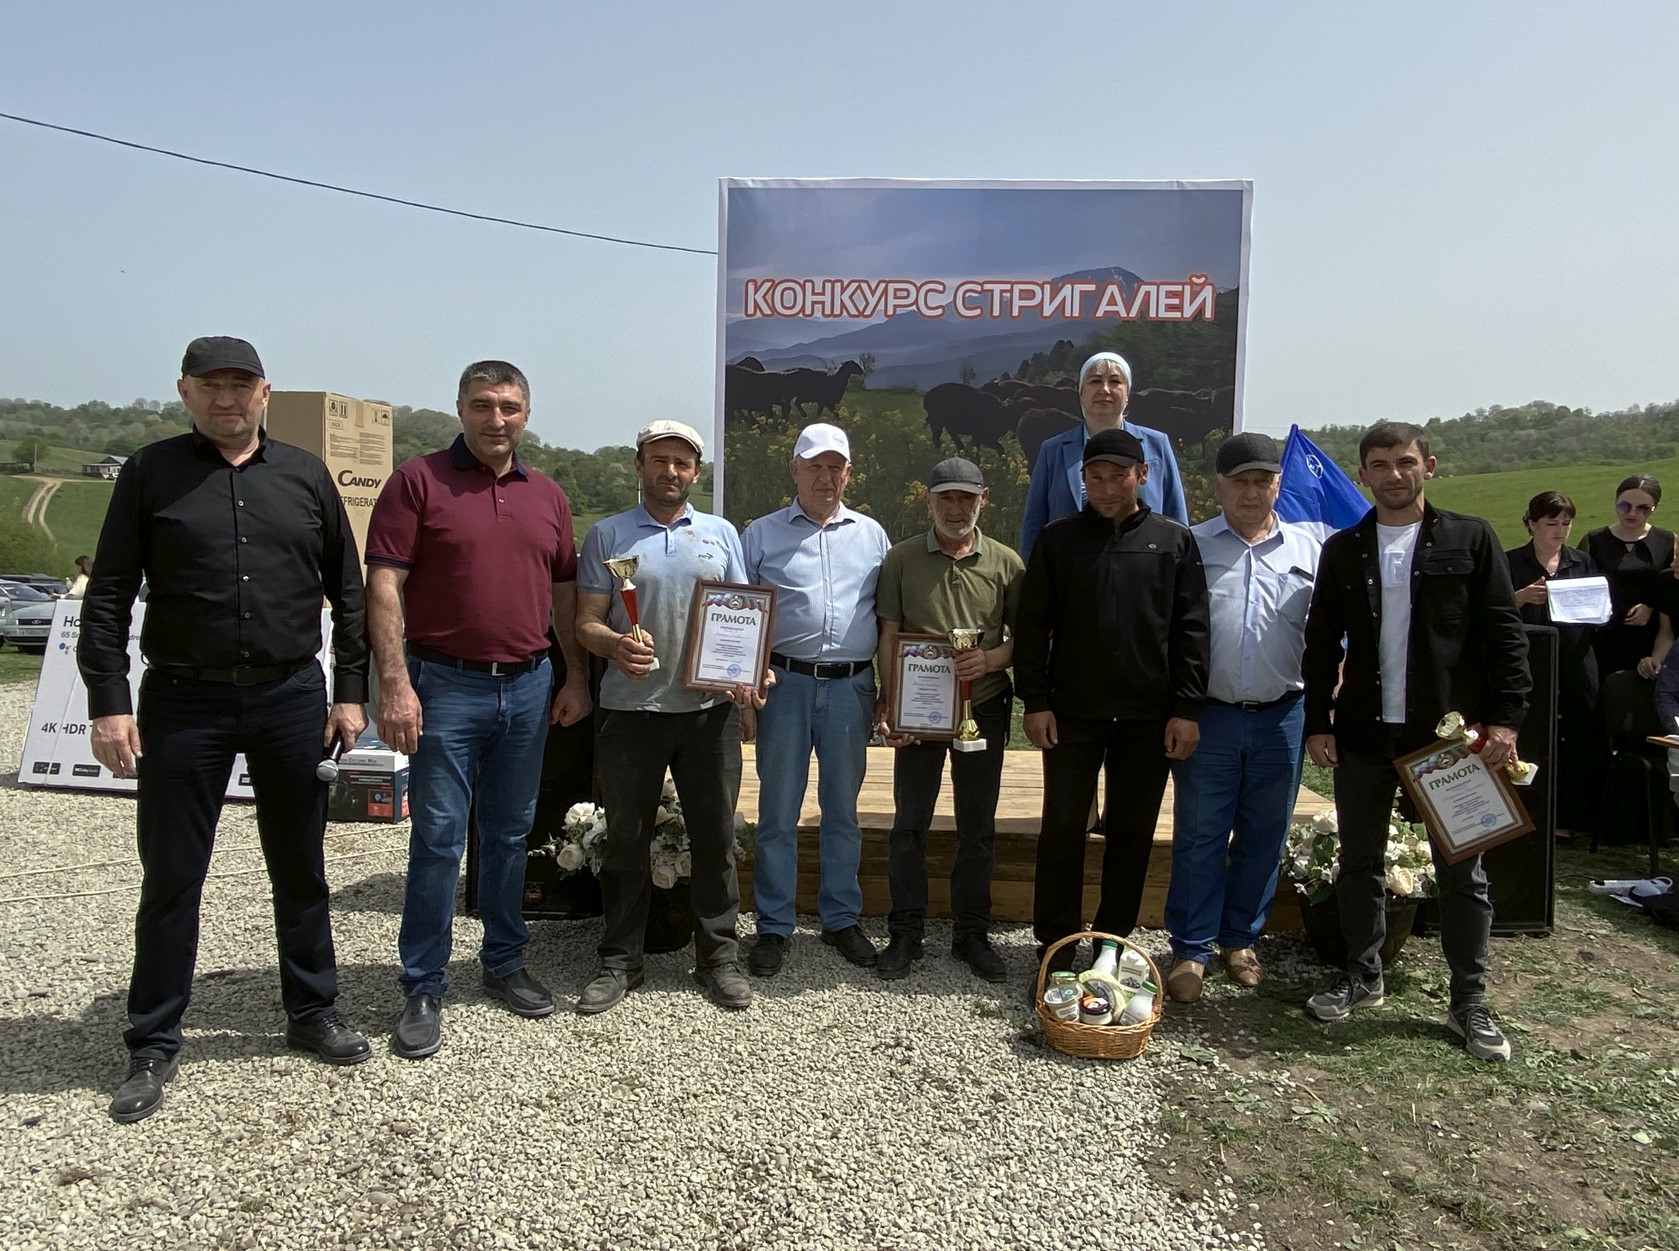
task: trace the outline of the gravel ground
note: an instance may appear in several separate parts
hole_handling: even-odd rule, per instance
[[[10,851],[0,875],[0,1244],[10,1251],[49,1247],[828,1248],[1193,1248],[1261,1246],[1261,1236],[1230,1194],[1162,1190],[1144,1171],[1167,1082],[1210,1061],[1187,1030],[1167,1021],[1142,1059],[1123,1064],[1072,1060],[1044,1048],[1021,993],[1032,970],[1030,930],[1009,926],[997,939],[1016,979],[991,988],[948,957],[949,924],[933,926],[924,963],[892,985],[847,965],[802,928],[783,971],[744,1014],[723,1013],[700,998],[684,954],[649,958],[647,986],[610,1013],[586,1019],[568,1009],[592,968],[596,923],[534,922],[529,967],[567,1000],[547,1021],[517,1020],[478,989],[476,921],[459,919],[443,1052],[418,1064],[391,1056],[385,1037],[400,1005],[394,983],[406,826],[329,826],[328,851],[344,1014],[375,1041],[370,1062],[341,1071],[284,1048],[268,896],[250,807],[229,805],[205,895],[203,932],[180,1072],[158,1114],[133,1126],[112,1124],[104,1109],[126,1062],[120,1038],[138,880],[131,799],[22,789],[14,781],[34,688],[0,687],[0,830]]]

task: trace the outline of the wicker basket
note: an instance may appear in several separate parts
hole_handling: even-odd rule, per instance
[[[1078,1058],[1109,1059],[1131,1059],[1143,1052],[1153,1029],[1161,1018],[1164,983],[1154,962],[1142,948],[1116,935],[1085,930],[1068,936],[1049,946],[1040,967],[1036,985],[1036,1009],[1042,1024],[1046,1042],[1055,1049]],[[1153,1013],[1148,1020],[1132,1025],[1088,1025],[1055,1017],[1043,1003],[1052,957],[1062,948],[1087,938],[1116,941],[1121,947],[1137,951],[1148,963],[1151,975],[1150,980],[1157,988]]]

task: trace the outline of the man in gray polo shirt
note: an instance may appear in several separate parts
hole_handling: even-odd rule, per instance
[[[751,987],[737,965],[738,880],[734,858],[734,816],[742,768],[738,703],[754,708],[763,701],[751,688],[738,687],[724,694],[685,689],[683,657],[692,597],[697,581],[745,581],[739,536],[727,519],[693,509],[688,497],[700,473],[703,442],[697,431],[680,422],[660,419],[638,432],[635,462],[643,500],[636,508],[602,519],[588,532],[578,564],[577,636],[584,649],[611,662],[601,682],[595,754],[596,776],[607,815],[607,852],[600,876],[604,909],[599,971],[581,992],[577,1009],[585,1015],[607,1011],[644,982],[644,936],[651,900],[649,849],[667,769],[680,798],[690,842],[697,979],[713,1003],[731,1010],[750,1005]],[[604,561],[623,556],[637,556],[636,582],[642,639],[635,639],[624,604]]]
[[[952,953],[986,981],[1005,980],[1005,965],[988,941],[995,818],[1013,694],[1007,670],[1013,658],[1012,628],[1024,577],[1024,565],[1016,551],[982,534],[977,523],[989,496],[979,467],[955,456],[935,466],[925,496],[931,523],[927,533],[894,545],[884,559],[876,594],[880,626],[880,671],[886,687],[876,712],[894,755],[895,822],[889,839],[890,942],[877,960],[877,973],[888,980],[903,977],[922,954],[927,901],[926,836],[940,791],[947,753],[950,757],[957,826],[957,849],[951,875],[951,904],[956,923]],[[957,652],[957,676],[972,682],[973,713],[986,747],[981,751],[951,751],[949,742],[889,734],[894,645],[900,633],[948,634],[959,627],[983,630],[979,647]]]

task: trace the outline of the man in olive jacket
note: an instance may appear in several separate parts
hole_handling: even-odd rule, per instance
[[[1341,845],[1337,893],[1350,966],[1337,981],[1308,1001],[1307,1012],[1319,1020],[1336,1021],[1385,1002],[1380,950],[1385,937],[1385,853],[1398,776],[1392,761],[1437,739],[1435,725],[1448,710],[1485,731],[1484,763],[1495,768],[1514,758],[1516,737],[1530,690],[1526,642],[1501,547],[1487,521],[1434,508],[1424,499],[1424,484],[1435,468],[1424,431],[1412,424],[1381,422],[1361,439],[1359,478],[1375,497],[1375,507],[1357,525],[1329,537],[1324,546],[1307,625],[1304,659],[1306,747],[1314,764],[1336,768],[1335,794]],[[1448,1026],[1478,1059],[1509,1059],[1510,1046],[1483,1002],[1492,911],[1479,855],[1449,866],[1435,849],[1442,945],[1451,972]]]

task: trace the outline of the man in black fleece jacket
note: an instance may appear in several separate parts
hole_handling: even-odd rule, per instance
[[[1085,836],[1098,773],[1106,763],[1102,888],[1093,928],[1124,936],[1135,926],[1170,760],[1188,758],[1199,740],[1195,715],[1205,696],[1210,651],[1205,578],[1198,550],[1189,529],[1153,512],[1137,498],[1149,469],[1141,443],[1123,428],[1093,435],[1086,445],[1081,471],[1087,503],[1081,513],[1046,526],[1032,552],[1025,578],[1015,642],[1015,680],[1025,708],[1024,731],[1044,753],[1044,804],[1036,866],[1033,925],[1041,950],[1083,926]],[[1072,965],[1072,946],[1057,952],[1057,968]]]

